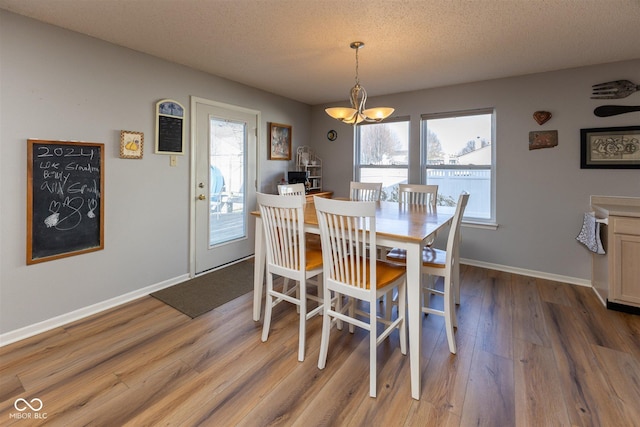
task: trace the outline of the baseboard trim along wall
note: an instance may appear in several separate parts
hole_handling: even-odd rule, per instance
[[[0,335],[0,347],[13,343],[64,325],[145,296],[188,279],[190,275],[186,274],[123,295],[65,314],[22,328]],[[590,281],[571,277],[489,263],[462,258],[460,263],[490,269],[532,277],[540,278],[575,285],[591,287]]]
[[[531,270],[508,266],[461,258],[460,263],[483,268],[490,269],[532,277],[544,279],[581,286],[591,287],[591,281],[587,279],[582,279],[566,276]]]
[[[189,275],[185,274],[147,287],[101,302],[40,322],[0,335],[0,348],[10,344],[67,324],[115,307],[145,296],[157,291],[177,284],[189,279]]]

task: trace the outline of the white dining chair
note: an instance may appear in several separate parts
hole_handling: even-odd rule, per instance
[[[380,201],[382,192],[382,183],[370,183],[351,181],[350,184],[350,200],[355,201]]]
[[[402,183],[398,185],[398,198],[400,204],[407,204],[428,206],[432,210],[436,209],[438,185],[408,184]]]
[[[306,189],[304,183],[298,183],[294,184],[282,184],[278,185],[278,195],[305,195]]]
[[[347,201],[317,198],[315,202],[323,250],[323,269],[324,293],[326,300],[333,294],[337,295],[336,304],[324,303],[322,333],[318,365],[319,369],[324,369],[327,360],[330,332],[332,325],[347,322],[352,333],[355,325],[370,332],[370,396],[375,398],[377,385],[377,346],[394,331],[398,329],[401,353],[406,355],[407,346],[405,310],[406,292],[406,270],[404,265],[394,264],[368,257],[368,247],[376,247],[376,206],[374,202]],[[393,287],[398,287],[400,315],[393,321],[389,321],[383,317],[377,317],[376,301]],[[356,307],[356,301],[368,303],[368,312],[363,312]],[[348,297],[348,302],[344,305],[339,303],[342,295]],[[384,330],[378,335],[378,323],[384,324]]]
[[[431,247],[424,247],[421,272],[423,276],[430,276],[427,281],[423,282],[422,289],[423,304],[422,311],[425,313],[443,316],[445,320],[445,326],[450,352],[454,354],[457,352],[453,327],[457,325],[455,309],[455,304],[459,302],[459,250],[461,223],[468,200],[470,194],[463,192],[459,197],[447,240],[446,251]],[[406,253],[394,249],[387,255],[388,259],[398,262],[406,262]],[[443,309],[437,309],[430,305],[432,295],[439,295],[444,298]],[[443,290],[436,289],[436,281],[431,279],[438,276],[443,277]]]
[[[299,314],[299,339],[298,360],[303,362],[305,351],[306,321],[312,317],[322,312],[323,294],[321,276],[323,271],[322,266],[322,250],[306,248],[304,226],[304,195],[281,197],[283,196],[257,193],[257,201],[263,226],[263,231],[266,250],[266,271],[267,279],[265,313],[262,335],[262,342],[267,341],[270,329],[272,310],[279,303],[285,301],[297,306]],[[274,276],[280,276],[295,281],[295,285],[290,288],[284,283],[281,288],[275,289],[274,284]],[[318,287],[317,295],[311,295],[307,293],[307,281],[312,278],[316,280],[308,282]],[[315,300],[319,305],[307,313],[307,299]]]
[[[430,210],[435,212],[436,208],[436,204],[438,197],[438,185],[408,184],[398,184],[398,204],[406,206],[411,205],[418,206],[422,206]],[[387,318],[390,318],[392,309],[398,296],[389,294],[385,298],[385,310]],[[432,236],[424,245],[431,246],[436,237]],[[395,253],[404,252],[404,249],[396,249]],[[383,251],[384,256],[386,257],[386,251]],[[406,259],[406,252],[404,256]]]
[[[423,206],[432,211],[436,211],[438,185],[406,184],[399,184],[398,200],[401,205],[414,205]],[[427,245],[431,245],[435,238],[435,236],[424,243]]]
[[[398,184],[398,201],[400,205],[407,206],[409,205],[420,206],[435,212],[437,200],[438,185],[408,184]],[[385,307],[386,317],[390,318],[393,306],[394,306],[398,296],[391,293],[385,297]],[[398,257],[400,253],[404,253],[404,258],[406,258],[406,252],[402,249],[396,248],[394,254]],[[432,245],[435,238],[433,235],[429,240],[425,241],[426,246]],[[383,247],[382,251],[383,257],[387,257],[387,251]]]
[[[278,185],[278,191],[279,195],[289,196],[292,195],[301,195],[305,196],[306,193],[306,189],[304,183],[297,183],[293,184],[282,184]],[[320,250],[321,248],[320,240],[319,235],[311,233],[307,233],[306,238],[307,248],[312,248]],[[304,202],[306,205],[307,201],[306,197],[304,197]],[[285,281],[285,287],[286,285],[286,279]]]

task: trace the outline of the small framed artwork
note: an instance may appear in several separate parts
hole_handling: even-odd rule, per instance
[[[120,158],[133,159],[142,159],[143,155],[144,135],[142,132],[138,132],[122,130],[120,136]]]
[[[640,126],[631,126],[627,127],[593,128],[580,130],[581,138],[581,168],[622,169],[640,169]]]
[[[553,130],[551,131],[535,131],[529,132],[529,150],[539,149],[546,148],[554,147],[558,145],[558,130]]]
[[[292,127],[288,125],[273,123],[269,123],[269,155],[268,160],[291,160],[292,132]]]

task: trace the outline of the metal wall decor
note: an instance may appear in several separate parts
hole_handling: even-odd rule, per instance
[[[637,85],[628,80],[618,80],[592,85],[592,99],[618,99],[625,98],[634,93],[640,91],[640,85]],[[594,109],[594,115],[601,117],[606,117],[633,112],[640,111],[640,105],[633,106],[629,105],[603,105]]]
[[[640,91],[640,85],[636,85],[628,80],[619,80],[597,84],[592,86],[592,99],[617,99],[624,98],[637,91]]]
[[[603,105],[605,106],[600,106],[594,109],[594,115],[601,117],[607,117],[615,115],[623,114],[636,111],[640,111],[640,106],[635,106],[613,105]]]
[[[535,111],[533,115],[535,121],[540,125],[541,125],[547,122],[552,116],[551,112],[545,111]]]

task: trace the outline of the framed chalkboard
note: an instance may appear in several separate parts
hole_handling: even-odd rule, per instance
[[[97,143],[35,140],[28,139],[27,157],[27,265],[104,249],[104,144]]]
[[[184,135],[184,107],[179,103],[170,99],[165,99],[156,103],[156,154],[168,154],[172,155],[179,154],[184,154],[184,147],[183,143]]]

